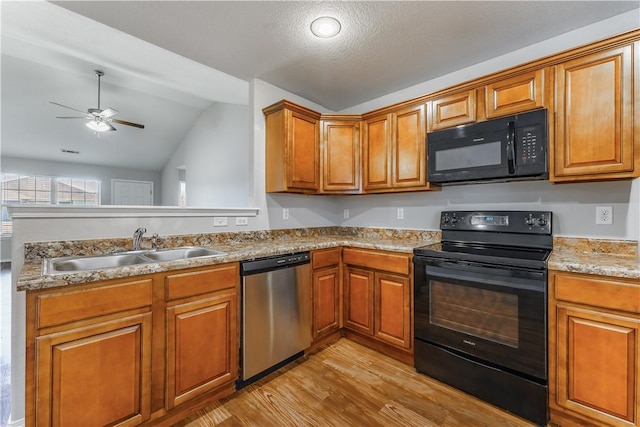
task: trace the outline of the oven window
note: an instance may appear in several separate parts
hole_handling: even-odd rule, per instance
[[[473,145],[468,145],[463,147],[440,150],[435,152],[435,167],[436,171],[441,171],[457,169],[465,169],[477,167],[496,165],[500,165],[502,161],[501,156],[501,141],[484,143]]]
[[[518,296],[506,293],[430,280],[430,323],[437,326],[450,329],[480,338],[513,347],[518,347]]]

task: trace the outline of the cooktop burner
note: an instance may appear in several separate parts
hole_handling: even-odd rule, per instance
[[[439,258],[451,258],[502,265],[528,266],[535,267],[543,267],[550,254],[550,250],[544,249],[533,249],[517,247],[509,247],[489,245],[467,244],[456,242],[443,242],[439,243],[420,247],[414,249],[414,255],[421,256],[429,256]]]

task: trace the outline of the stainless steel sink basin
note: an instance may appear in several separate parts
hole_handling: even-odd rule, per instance
[[[181,247],[161,250],[138,251],[96,256],[77,256],[53,258],[45,259],[43,263],[43,275],[49,275],[60,274],[83,271],[96,270],[151,263],[210,256],[221,256],[227,253],[215,250],[201,247]]]
[[[165,261],[169,261],[181,259],[188,259],[197,257],[214,256],[221,256],[227,253],[215,250],[201,247],[181,247],[179,248],[167,249],[147,252],[144,256],[154,261],[160,262]]]

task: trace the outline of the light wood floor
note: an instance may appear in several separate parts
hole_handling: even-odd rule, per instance
[[[416,372],[413,368],[346,339],[342,340],[290,365],[177,423],[174,427],[233,426],[332,426],[341,427],[350,426],[367,427],[371,426],[470,427],[483,426],[490,427],[530,427],[532,424]]]

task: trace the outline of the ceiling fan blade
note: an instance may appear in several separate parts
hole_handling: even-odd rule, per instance
[[[124,125],[135,127],[142,129],[146,128],[145,127],[144,125],[139,124],[122,120],[116,119],[111,119],[111,122]]]
[[[61,119],[85,119],[85,120],[89,117],[83,116],[85,117],[73,116],[56,116],[56,118]]]
[[[87,112],[85,111],[79,110],[72,107],[71,107],[61,104],[55,102],[49,101],[50,104],[52,104],[65,108],[82,113],[83,114],[87,114]]]
[[[111,108],[107,108],[103,110],[98,114],[104,118],[109,118],[117,114],[118,114],[118,110],[116,110]]]

